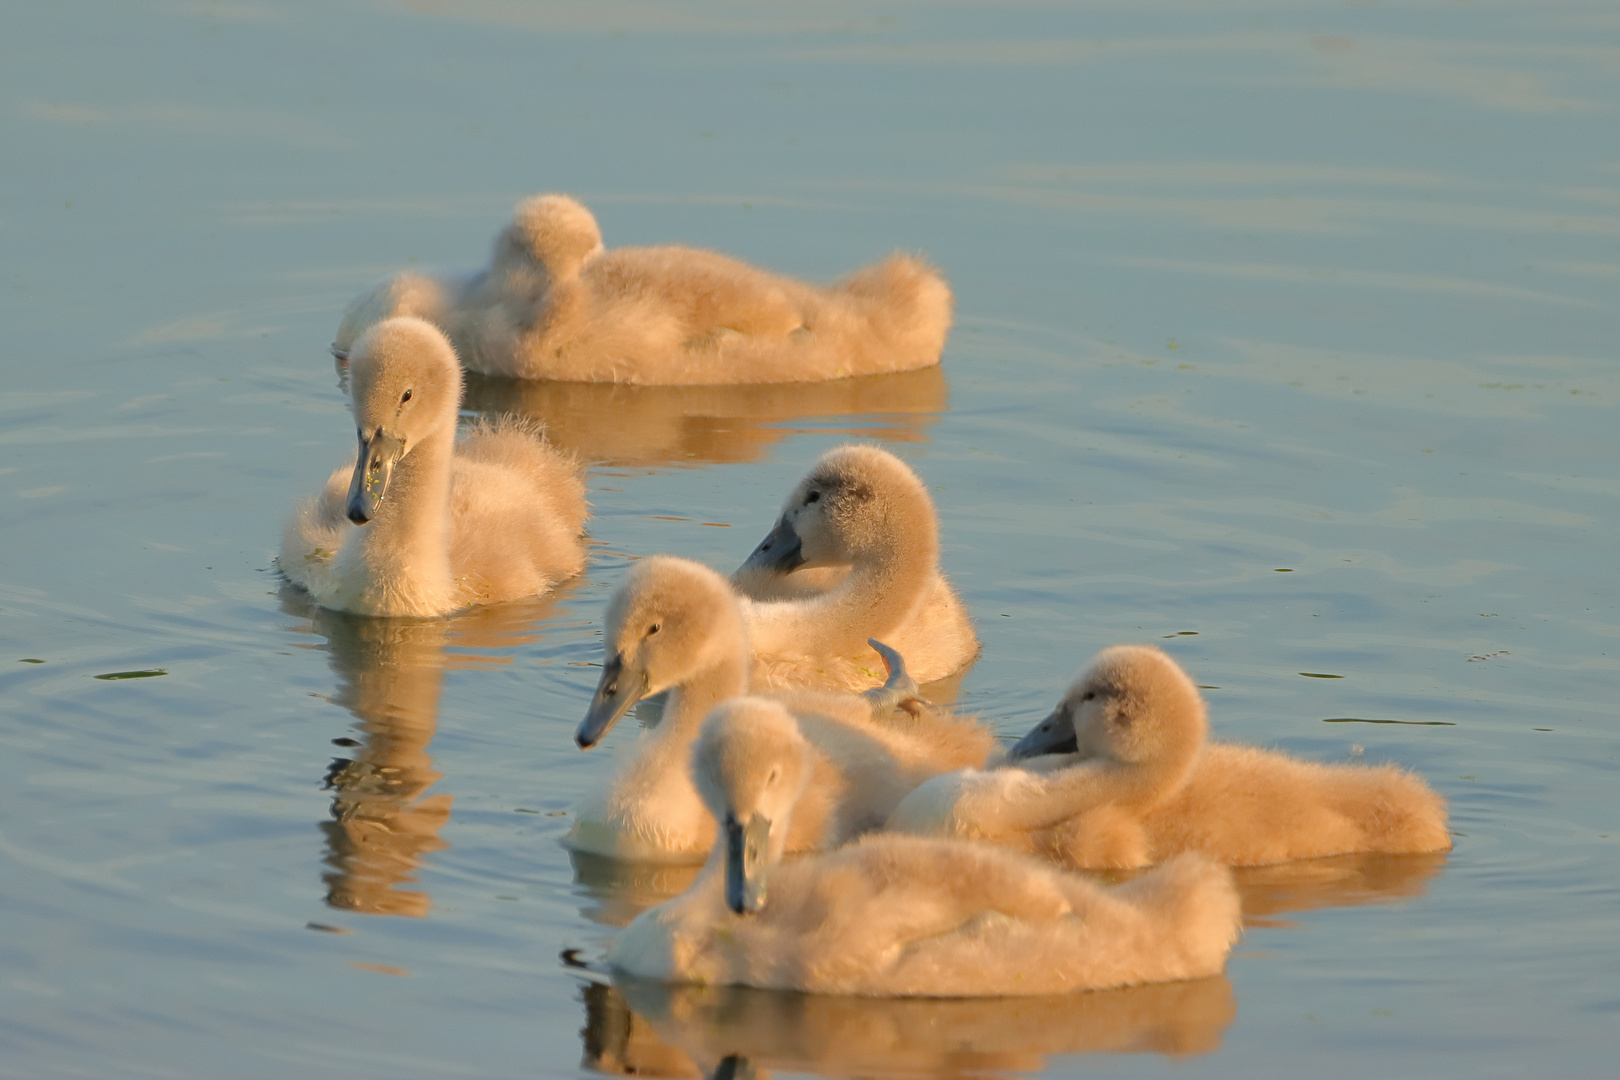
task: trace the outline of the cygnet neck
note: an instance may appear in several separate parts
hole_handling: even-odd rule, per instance
[[[734,647],[725,649],[716,664],[694,674],[670,689],[659,729],[668,738],[695,739],[705,717],[719,704],[747,692],[750,673],[749,654],[746,639],[739,630],[739,638]]]
[[[795,648],[810,653],[844,654],[866,650],[869,636],[883,640],[908,621],[925,600],[938,572],[938,527],[931,502],[923,495],[908,492],[893,501],[871,539],[853,554],[850,573],[839,586],[808,603],[814,610],[794,626]]]
[[[414,589],[425,591],[454,588],[449,558],[449,493],[456,427],[453,418],[417,443],[394,467],[386,493],[371,521],[361,529],[360,538],[368,564],[377,578],[411,582]]]

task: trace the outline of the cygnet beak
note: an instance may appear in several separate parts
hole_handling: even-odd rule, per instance
[[[362,433],[360,437],[358,461],[354,471],[347,503],[347,516],[355,525],[364,525],[372,519],[385,495],[394,466],[405,453],[404,441],[386,433],[380,427],[368,438]]]
[[[770,820],[757,812],[750,816],[746,824],[738,820],[734,814],[728,812],[724,822],[725,844],[725,901],[734,914],[745,915],[757,913],[765,905],[769,842]]]
[[[1005,760],[1012,761],[1050,754],[1065,754],[1078,752],[1077,736],[1074,729],[1072,716],[1066,706],[1060,705],[1008,750]]]
[[[646,695],[648,680],[645,672],[626,667],[622,654],[616,653],[604,663],[603,672],[585,718],[576,731],[576,744],[583,750],[588,750],[598,743],[618,720]]]
[[[765,571],[782,574],[790,573],[805,563],[801,539],[785,516],[778,521],[766,538],[758,545],[738,570],[739,574],[749,571]]]

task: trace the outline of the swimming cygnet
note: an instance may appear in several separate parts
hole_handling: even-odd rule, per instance
[[[832,852],[780,863],[790,831],[815,781],[816,754],[782,706],[763,699],[742,697],[722,705],[705,721],[692,765],[697,785],[722,829],[702,874],[686,893],[638,916],[611,946],[607,959],[625,974],[668,981],[742,985],[816,993],[880,996],[1025,996],[1208,976],[1218,973],[1239,931],[1239,901],[1229,871],[1201,855],[1187,854],[1128,883],[1110,888],[990,845],[879,834]]]
[[[578,462],[549,446],[529,424],[511,419],[474,426],[458,445],[456,433],[462,374],[449,343],[434,326],[418,318],[398,317],[379,323],[357,342],[350,360],[351,405],[359,437],[358,464],[334,471],[321,495],[301,504],[285,529],[278,565],[289,580],[307,590],[322,607],[378,616],[437,616],[471,605],[539,594],[580,571],[584,562],[583,524],[586,514],[584,482]]]
[[[518,203],[512,223],[497,237],[488,270],[458,277],[400,273],[351,302],[332,347],[340,358],[372,321],[397,313],[433,319],[449,334],[469,370],[519,378],[663,385],[806,382],[927,367],[938,362],[951,322],[952,293],[937,271],[920,259],[898,254],[823,288],[776,275],[712,251],[679,247],[604,249],[596,219],[586,207],[564,194],[540,194]]]
[[[657,555],[636,563],[609,603],[604,619],[604,664],[600,682],[575,741],[589,750],[640,700],[667,690],[662,719],[638,743],[611,781],[581,802],[566,844],[576,850],[622,858],[674,862],[701,862],[713,843],[716,824],[691,783],[690,748],[705,715],[719,703],[747,692],[750,666],[746,627],[737,598],[719,574],[695,562]],[[779,693],[778,698],[795,716],[823,762],[812,789],[817,810],[801,813],[788,840],[790,851],[823,847],[882,824],[906,792],[931,775],[983,763],[996,745],[992,733],[979,722],[932,711],[896,712],[893,707],[914,688],[897,657],[889,684],[862,695],[801,690]]]
[[[1451,847],[1445,801],[1421,779],[1393,765],[1323,765],[1252,747],[1206,742],[1206,709],[1195,685],[1169,657],[1152,646],[1118,646],[1102,651],[1074,683],[1057,709],[1009,750],[1007,767],[984,772],[971,770],[937,778],[910,794],[893,815],[888,826],[907,833],[970,836],[1037,852],[1069,866],[1102,868],[1145,866],[1184,851],[1202,851],[1231,865],[1248,866],[1359,852],[1413,853],[1445,851]]]
[[[885,642],[905,657],[911,674],[922,684],[942,679],[965,668],[978,654],[978,640],[958,595],[939,570],[938,519],[926,486],[902,460],[874,445],[844,445],[825,453],[792,490],[773,529],[732,576],[737,590],[756,601],[745,605],[755,661],[755,687],[818,685],[859,689],[877,682],[880,665],[866,643],[870,637]]]

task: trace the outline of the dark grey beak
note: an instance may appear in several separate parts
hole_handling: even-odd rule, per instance
[[[805,563],[801,540],[785,516],[780,518],[769,534],[754,550],[738,570],[739,574],[749,571],[765,571],[782,574],[789,573]]]
[[[358,459],[353,475],[347,503],[347,516],[355,525],[364,525],[372,519],[384,497],[395,465],[405,452],[403,441],[378,428],[369,439],[362,433],[360,438]]]
[[[577,729],[575,739],[581,750],[588,750],[597,744],[620,718],[645,696],[648,678],[644,672],[626,669],[621,654],[616,653],[605,662],[603,672],[585,718]]]
[[[1072,714],[1067,706],[1061,705],[1009,749],[1006,760],[1011,761],[1051,754],[1077,753],[1078,749]]]
[[[751,816],[745,825],[729,812],[724,820],[725,848],[725,901],[734,913],[741,915],[757,913],[766,902],[766,875],[768,862],[770,821],[757,813]]]

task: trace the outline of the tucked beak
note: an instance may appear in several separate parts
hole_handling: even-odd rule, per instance
[[[778,521],[766,538],[758,545],[739,569],[738,573],[749,571],[766,571],[783,574],[789,573],[805,563],[801,539],[784,515]]]
[[[646,695],[648,680],[645,672],[626,668],[621,654],[616,653],[604,663],[603,672],[587,713],[576,732],[576,744],[583,750],[588,750],[598,743],[618,720]]]
[[[1078,745],[1072,717],[1064,706],[1060,706],[1009,749],[1006,760],[1011,761],[1051,754],[1078,753]]]
[[[378,428],[368,439],[363,433],[360,439],[358,460],[353,475],[347,503],[347,516],[355,525],[364,525],[372,519],[385,495],[394,466],[404,454],[405,448],[402,440]]]
[[[734,814],[728,813],[724,821],[725,843],[725,899],[728,907],[738,915],[756,914],[766,902],[766,876],[768,859],[770,820],[757,813],[751,815],[746,824],[739,821]]]

